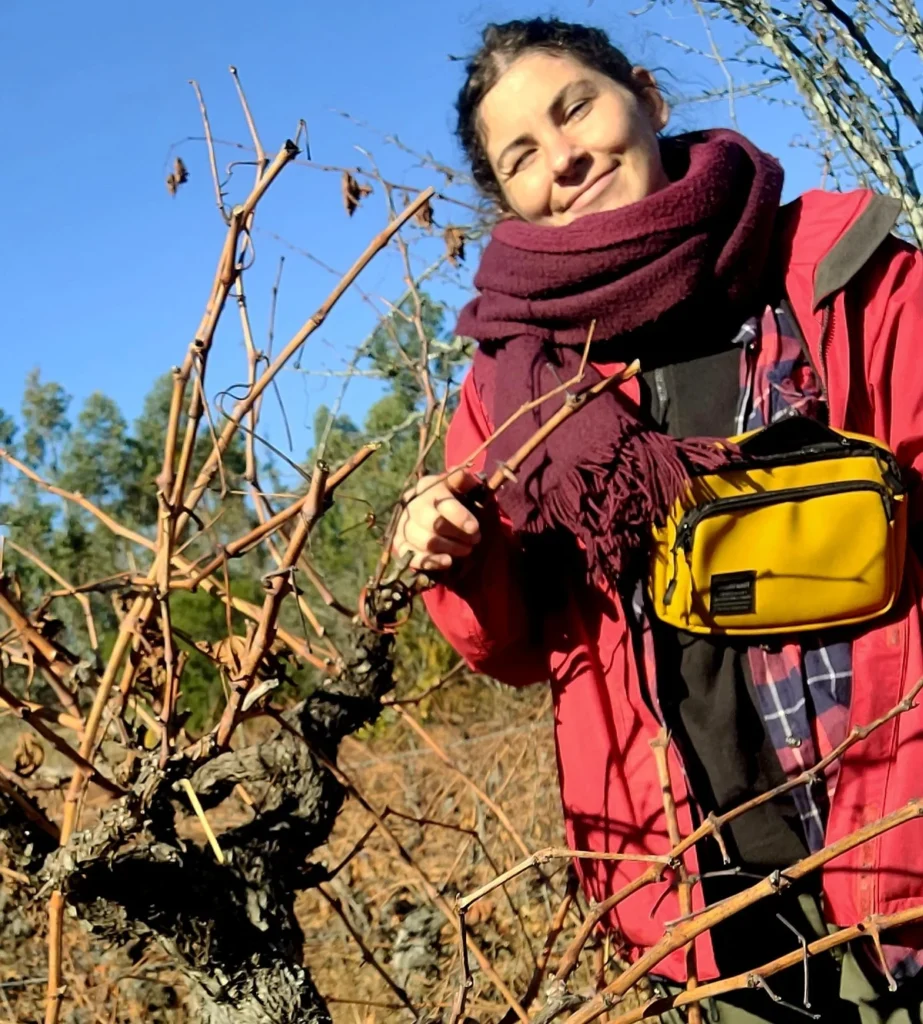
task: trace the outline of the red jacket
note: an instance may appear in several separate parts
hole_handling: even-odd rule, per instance
[[[637,666],[616,595],[601,590],[582,598],[573,595],[552,640],[531,637],[517,575],[518,549],[505,523],[486,524],[482,542],[452,583],[436,587],[425,596],[428,609],[440,631],[473,668],[516,686],[551,679],[561,791],[568,842],[576,849],[663,855],[670,847],[650,742],[660,726],[642,697]],[[781,211],[779,234],[786,293],[827,387],[831,426],[879,437],[894,449],[911,485],[911,521],[923,519],[919,484],[923,471],[923,255],[889,234],[896,216],[895,202],[863,191],[843,195],[811,192]],[[829,843],[923,794],[923,707],[918,707],[887,724],[846,752],[829,814],[827,839]],[[871,913],[893,913],[923,900],[923,821],[916,819],[833,861],[822,876],[828,919],[849,926]],[[867,629],[854,641],[850,725],[868,723],[888,712],[923,673],[923,567],[911,552],[900,609]],[[663,935],[665,922],[680,915],[674,891],[650,912],[664,885],[647,887],[623,902],[611,920],[632,948],[647,948]],[[447,464],[458,465],[492,433],[490,415],[480,400],[477,380],[469,372],[447,439]],[[639,864],[577,861],[587,895],[598,902],[644,870]],[[671,777],[684,835],[692,829],[683,772],[671,749]],[[718,975],[707,934],[696,940],[700,977],[707,979]],[[684,981],[684,959],[679,951],[662,963],[657,971]],[[625,393],[637,401],[637,381],[630,381]],[[694,850],[686,866],[696,871]],[[483,453],[473,467],[483,469]]]

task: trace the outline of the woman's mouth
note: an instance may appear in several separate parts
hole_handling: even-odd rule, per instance
[[[575,196],[566,208],[567,212],[586,208],[600,195],[604,192],[613,178],[618,167],[618,163],[598,177]]]

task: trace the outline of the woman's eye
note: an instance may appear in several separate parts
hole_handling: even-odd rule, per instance
[[[565,111],[565,122],[569,121],[585,113],[589,105],[589,100],[584,99],[573,104]]]
[[[509,176],[512,176],[526,167],[536,150],[532,149],[529,149],[520,154],[510,169]]]

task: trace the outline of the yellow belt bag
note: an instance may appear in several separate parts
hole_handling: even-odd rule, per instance
[[[734,439],[743,460],[739,465],[695,476],[687,493],[676,502],[664,526],[655,528],[649,591],[656,616],[676,628],[700,634],[757,635],[823,629],[867,621],[890,610],[900,590],[906,543],[906,500],[894,454],[876,439],[832,430],[815,421],[793,417]]]

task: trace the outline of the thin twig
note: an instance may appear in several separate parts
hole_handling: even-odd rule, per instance
[[[190,782],[187,778],[182,778],[179,783],[186,793],[194,812],[199,820],[205,833],[208,842],[219,864],[225,864],[225,858],[220,846],[199,799]]]
[[[464,1017],[468,992],[474,986],[468,956],[468,939],[467,926],[465,914],[456,901],[457,921],[456,927],[457,931],[458,955],[461,968],[460,979],[448,1024],[458,1024]]]
[[[637,1024],[650,1016],[658,1016],[674,1008],[678,1009],[688,1004],[694,999],[702,1000],[715,998],[730,992],[757,987],[756,979],[764,979],[782,971],[798,965],[804,959],[804,951],[798,949],[764,965],[744,973],[710,982],[703,982],[694,993],[682,992],[674,996],[651,1000],[616,1018],[611,1024]],[[807,945],[807,955],[813,957],[866,936],[873,937],[882,931],[901,928],[923,921],[923,906],[909,908],[889,915],[871,915],[856,925],[842,928]]]
[[[567,882],[564,896],[553,918],[527,988],[521,1000],[522,1005],[527,1011],[538,994],[556,942],[579,889],[579,880],[574,869],[569,869],[567,877]],[[513,1024],[515,1017],[508,1012],[498,1024]]]
[[[428,189],[404,210],[374,238],[315,313],[306,321],[262,374],[246,397],[237,402],[222,432],[217,449],[212,452],[206,460],[183,504],[186,512],[178,525],[178,530],[184,524],[188,511],[194,509],[217,472],[217,460],[229,446],[242,420],[284,366],[326,319],[329,313],[362,270],[388,243],[395,234],[431,197],[433,189]],[[269,176],[271,168],[264,178]]]
[[[576,374],[535,399],[526,402],[508,416],[506,420],[494,429],[490,436],[473,450],[464,462],[452,467],[446,471],[448,475],[471,466],[481,453],[485,451],[516,422],[523,416],[539,407],[555,397],[569,392],[584,380],[590,349],[595,332],[596,321],[593,320],[588,331],[578,370]]]
[[[815,784],[830,766],[838,760],[855,744],[865,739],[873,732],[898,716],[912,709],[923,687],[922,677],[900,702],[879,718],[866,725],[855,726],[844,740],[814,766],[782,784],[720,815],[711,815],[697,828],[670,852],[677,858],[701,839],[710,835],[718,839],[723,828],[750,810],[773,800],[799,786]]]
[[[78,733],[82,731],[83,717],[77,704],[75,695],[69,686],[68,677],[77,659],[71,655],[66,656],[69,663],[62,667],[63,653],[35,627],[10,590],[6,578],[0,577],[0,614],[8,620],[15,635],[32,657],[51,687],[56,697],[70,717],[81,723]]]
[[[59,712],[35,702],[22,700],[21,704],[35,716],[50,722],[54,722],[68,729],[79,732],[82,727],[82,722],[65,713]],[[9,705],[0,696],[0,709],[9,709]],[[25,664],[25,659],[20,660],[11,657],[14,663]],[[5,654],[10,655],[10,651],[6,649]],[[15,713],[15,709],[10,709]]]
[[[423,741],[450,770],[454,772],[477,797],[496,817],[527,859],[534,857],[525,841],[504,810],[453,761],[446,752],[430,734],[412,715],[399,705],[392,705],[402,719]]]
[[[0,448],[0,457],[29,479],[48,492],[76,504],[97,518],[113,533],[138,545],[153,550],[154,544],[151,540],[119,523],[81,495],[64,489],[52,484],[41,477],[33,470],[17,459],[7,450]]]
[[[45,1024],[53,1024],[57,1021],[65,989],[63,982],[61,968],[62,960],[64,895],[59,891],[54,891],[51,895],[49,907],[49,926],[47,942],[48,948],[48,974],[46,991]]]
[[[405,707],[418,704],[451,682],[455,681],[468,667],[464,660],[460,660],[436,682],[418,694],[405,698],[385,698],[382,702],[384,706],[398,706]]]
[[[685,946],[690,941],[743,910],[768,897],[776,894],[845,853],[900,825],[923,816],[923,798],[911,801],[903,807],[847,835],[782,871],[777,871],[745,890],[683,921],[670,930],[597,996],[567,1018],[565,1024],[588,1024],[606,1011],[613,998],[621,997],[641,978],[646,976],[670,953]],[[706,997],[704,987],[688,994],[690,1001],[698,1001]],[[796,963],[802,958],[799,950],[794,954]]]
[[[637,862],[655,864],[662,869],[670,864],[669,858],[655,855],[609,853],[598,851],[584,851],[567,848],[550,847],[536,852],[518,863],[501,875],[480,887],[471,893],[459,899],[458,904],[460,912],[466,911],[473,903],[502,885],[526,871],[556,859],[596,860],[622,862]]]
[[[720,837],[722,828],[748,811],[801,785],[813,784],[824,771],[854,745],[888,722],[911,709],[923,686],[921,678],[900,702],[878,719],[864,726],[856,726],[845,739],[813,768],[771,790],[719,816],[711,815],[696,829],[672,848],[667,856],[675,863],[696,843],[707,836]],[[607,915],[624,901],[648,885],[658,882],[662,876],[662,871],[657,865],[652,865],[621,888],[593,907],[559,963],[555,976],[556,982],[564,982],[576,967],[581,952],[593,930]]]
[[[179,371],[183,391],[195,368],[204,376],[207,357],[212,344],[217,326],[233,284],[239,274],[238,245],[241,234],[249,229],[252,216],[259,201],[282,171],[299,152],[294,145],[287,139],[242,204],[232,210],[224,243],[217,265],[210,295],[200,323]],[[185,491],[202,410],[194,392],[187,419],[183,443],[169,499],[171,508],[176,516],[175,535],[180,536],[203,493],[219,469],[218,464],[230,439],[213,450],[206,464],[210,466],[208,480],[194,498],[188,497],[183,503],[182,496]],[[172,463],[174,452],[165,448],[164,463]]]
[[[654,756],[661,790],[669,840],[672,847],[678,846],[681,840],[677,811],[670,777],[668,755],[670,739],[665,727],[650,743]],[[692,886],[686,866],[681,858],[676,863],[676,870],[678,878],[678,901],[681,914],[690,914],[693,908],[692,897]],[[698,986],[698,976],[695,945],[694,941],[688,944],[684,951],[686,975],[686,987],[689,992]],[[699,1003],[691,1003],[687,1015],[688,1024],[702,1024],[702,1011]]]
[[[269,580],[261,614],[256,630],[245,653],[240,670],[232,679],[232,692],[216,730],[216,739],[219,749],[225,749],[237,723],[237,715],[244,699],[252,686],[258,669],[274,638],[277,618],[284,598],[293,588],[292,577],[294,567],[316,521],[322,513],[328,477],[326,464],[318,463],[301,513],[296,522],[280,567]]]
[[[268,536],[301,513],[309,499],[309,493],[306,494],[247,533],[223,546],[222,550],[190,579],[180,584],[189,589],[195,589],[222,564],[225,558],[234,558],[246,553]],[[365,445],[328,477],[325,499],[329,497],[340,483],[347,478],[369,458],[379,450],[378,445]]]
[[[568,396],[561,408],[553,415],[500,466],[496,469],[487,482],[487,489],[492,492],[497,491],[507,480],[515,477],[515,473],[533,452],[564,422],[609,389],[626,381],[640,372],[640,363],[636,360],[625,368],[616,372],[583,391]]]
[[[47,564],[34,553],[18,544],[10,538],[6,538],[5,542],[6,546],[31,562],[37,567],[61,585],[70,596],[74,596],[83,610],[86,622],[89,642],[92,650],[97,651],[99,647],[98,636],[89,599],[85,594],[79,592],[62,576],[52,567]]]
[[[329,892],[324,885],[319,885],[318,890],[322,896],[335,911],[351,936],[362,952],[365,962],[369,963],[389,988],[397,997],[405,1008],[409,1010],[415,1019],[419,1019],[420,1014],[409,998],[404,988],[398,985],[378,961],[363,939],[361,935],[353,926],[343,908],[341,900]]]
[[[327,655],[334,660],[343,662],[342,656],[328,636],[325,630],[308,602],[304,597],[300,589],[296,588],[295,595],[301,614],[311,627],[322,644]],[[249,487],[250,496],[261,523],[265,523],[274,514],[266,495],[259,489],[258,481]],[[268,535],[264,540],[277,569],[282,567],[282,554]],[[306,559],[301,554],[296,564],[299,571],[305,571],[307,567]],[[312,646],[306,636],[305,641],[310,648]]]
[[[20,792],[21,781],[4,766],[0,766],[0,790],[20,808],[26,818],[57,842],[60,834],[58,828],[46,816],[32,799],[27,794]]]
[[[223,220],[228,223],[230,219],[226,210],[219,176],[215,151],[207,110],[198,82],[194,80],[188,81],[195,93],[198,103],[203,124],[212,178],[216,196],[216,203]]]
[[[121,796],[125,795],[125,790],[104,776],[90,763],[82,752],[82,745],[80,753],[43,721],[43,716],[33,710],[24,702],[20,700],[0,681],[0,699],[19,717],[29,725],[65,757],[69,760],[93,782],[112,795]]]
[[[237,92],[253,142],[256,153],[256,179],[258,183],[268,161],[265,153],[245,94],[236,67],[231,65],[229,71],[233,78]]]

